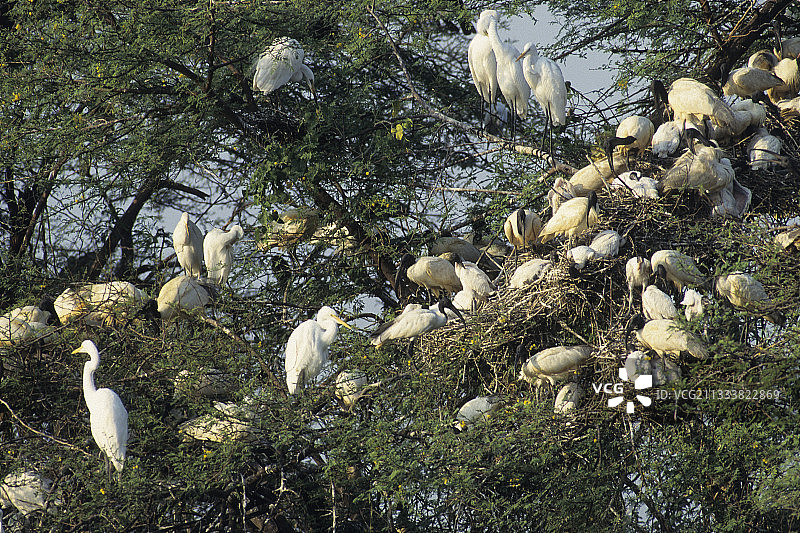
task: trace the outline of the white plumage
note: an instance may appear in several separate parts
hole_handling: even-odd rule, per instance
[[[509,281],[509,287],[519,289],[521,289],[544,277],[544,276],[552,267],[552,261],[538,258],[534,258],[524,263],[517,268]]]
[[[800,250],[800,227],[795,227],[777,234],[774,239],[775,243],[782,247],[783,250],[786,250],[793,246],[798,250]]]
[[[593,347],[585,345],[575,346],[557,346],[540,351],[530,357],[521,369],[519,379],[534,383],[538,386],[547,381],[553,386],[557,380],[565,379],[571,371],[575,370],[592,355]]]
[[[40,510],[47,510],[51,490],[52,480],[39,474],[32,470],[23,470],[7,474],[0,485],[0,506],[5,507],[12,505],[24,516]],[[49,503],[53,504],[60,504],[59,500],[55,499]]]
[[[232,246],[243,237],[244,233],[243,228],[238,225],[234,225],[231,229],[227,231],[217,228],[213,228],[205,237],[203,244],[204,255],[208,277],[220,286],[224,286],[227,282],[231,269],[233,261],[233,257]]]
[[[778,78],[782,80],[782,83],[768,90],[767,93],[771,101],[776,102],[785,99],[795,98],[800,90],[800,70],[797,59],[793,58],[791,59],[787,58],[779,61],[775,67],[773,72]]]
[[[651,320],[646,322],[641,315],[636,315],[631,320],[627,330],[635,329],[637,338],[641,344],[657,353],[662,357],[671,354],[677,356],[684,352],[688,352],[697,359],[705,359],[708,355],[707,350],[703,343],[692,334],[682,329],[674,320],[666,319]]]
[[[661,181],[661,190],[666,191],[688,189],[695,189],[704,194],[714,193],[728,186],[734,179],[735,173],[730,161],[725,155],[722,149],[711,146],[700,145],[695,147],[695,152],[687,151],[678,158],[670,169],[668,169]]]
[[[703,296],[699,292],[694,289],[687,289],[680,304],[685,306],[684,313],[687,321],[690,321],[700,316],[704,313],[704,308],[705,304]]]
[[[482,420],[488,420],[494,412],[502,406],[502,402],[499,397],[491,396],[479,396],[467,402],[461,407],[456,415],[456,420],[453,426],[458,430],[465,430],[470,426]]]
[[[629,305],[632,306],[633,302],[633,292],[635,288],[641,287],[643,291],[648,287],[651,270],[651,263],[648,259],[637,256],[629,259],[626,264],[626,279],[629,291]]]
[[[595,252],[599,258],[611,258],[617,256],[622,242],[622,239],[616,230],[603,230],[594,237],[589,245]]]
[[[437,295],[441,290],[452,293],[460,291],[463,287],[456,273],[454,265],[449,261],[440,257],[425,256],[417,258],[410,254],[405,254],[401,259],[397,272],[395,282],[395,288],[399,285],[400,281],[404,277],[418,286],[424,287]]]
[[[489,104],[489,111],[493,110],[497,97],[498,90],[497,71],[497,64],[491,42],[488,35],[488,25],[490,19],[498,19],[500,14],[495,10],[483,10],[475,24],[476,34],[471,41],[468,50],[468,62],[474,85],[482,99]]]
[[[122,472],[125,463],[128,434],[128,413],[119,397],[113,390],[106,388],[97,389],[95,385],[94,374],[100,363],[99,353],[95,344],[90,340],[85,340],[73,353],[84,353],[89,355],[90,359],[84,364],[83,379],[83,389],[85,401],[90,413],[90,423],[92,436],[99,447],[110,461],[117,472]]]
[[[619,152],[616,152],[611,155],[611,160],[613,160],[614,169],[613,172],[607,157],[589,164],[580,169],[570,177],[569,181],[573,193],[577,196],[589,196],[590,193],[599,191],[605,187],[618,173],[628,171],[627,158]]]
[[[577,382],[571,382],[564,385],[559,391],[554,402],[554,414],[566,414],[576,409],[583,395],[583,390]]]
[[[654,285],[650,285],[643,291],[642,298],[642,307],[645,317],[650,320],[661,319],[672,319],[678,316],[678,312],[671,297],[659,289]]]
[[[681,133],[682,127],[680,122],[676,121],[668,121],[661,124],[655,132],[651,141],[652,151],[655,156],[661,158],[669,157],[677,151],[681,142]]]
[[[466,261],[477,262],[481,255],[481,251],[471,243],[459,237],[443,236],[436,239],[428,243],[428,249],[430,256],[439,256],[444,253],[451,252],[457,254]]]
[[[197,278],[186,276],[177,276],[163,285],[155,302],[158,315],[164,320],[169,320],[180,315],[180,313],[203,308],[211,302],[213,290],[207,284]]]
[[[129,282],[119,281],[114,282],[90,284],[72,288],[68,288],[59,295],[53,303],[56,312],[62,325],[77,319],[82,319],[84,323],[95,326],[104,324],[108,325],[112,324],[122,317],[126,316],[126,308],[143,301],[144,293]]]
[[[646,176],[642,176],[638,171],[629,171],[622,173],[613,180],[611,184],[611,189],[623,189],[629,191],[635,196],[641,198],[646,198],[657,199],[659,196],[658,190],[659,186],[657,180]]]
[[[335,394],[346,408],[350,409],[363,394],[362,390],[368,383],[367,375],[364,371],[357,369],[351,370],[343,370],[337,375],[335,389]]]
[[[568,259],[572,260],[577,270],[582,270],[589,261],[594,261],[600,257],[594,249],[586,245],[580,245],[568,250],[566,256]]]
[[[519,208],[510,214],[507,218],[503,226],[504,232],[509,243],[517,249],[523,249],[530,243],[535,243],[538,237],[542,227],[542,223],[539,217],[533,210],[525,208]]]
[[[559,235],[563,235],[569,238],[571,244],[574,239],[585,231],[597,221],[597,214],[596,210],[597,196],[593,191],[589,197],[577,197],[562,203],[555,215],[547,222],[540,233],[540,242],[545,243]]]
[[[530,88],[524,77],[522,65],[516,61],[520,54],[518,50],[512,44],[501,42],[497,30],[497,19],[490,17],[487,32],[493,49],[497,65],[496,75],[499,88],[513,114],[523,119],[528,115],[528,101],[530,97]]]
[[[521,55],[516,60],[523,59],[523,75],[537,101],[545,113],[547,122],[545,128],[549,124],[562,125],[566,124],[566,107],[567,93],[566,86],[561,69],[553,60],[540,56],[536,47],[533,43],[529,42],[524,45]]]
[[[256,413],[250,405],[244,406],[229,402],[214,402],[214,413],[208,413],[182,423],[179,428],[183,441],[188,442],[194,440],[207,442],[252,441],[256,439],[257,433],[253,425]]]
[[[184,211],[181,217],[173,232],[173,244],[179,264],[184,268],[186,275],[197,277],[201,276],[201,270],[204,256],[203,253],[203,235],[200,229],[194,222],[189,220],[189,214]]]
[[[773,52],[763,49],[754,53],[749,56],[747,66],[753,68],[759,68],[764,70],[771,71],[777,64],[780,60]]]
[[[305,79],[311,91],[314,92],[314,75],[310,68],[304,64],[305,52],[297,40],[286,37],[282,37],[275,40],[260,56],[256,64],[252,87],[254,91],[260,91],[265,94],[273,92],[290,81],[297,82]]]
[[[673,82],[668,93],[668,101],[675,114],[675,120],[681,121],[685,120],[701,127],[706,119],[721,125],[730,126],[733,121],[733,114],[729,106],[719,98],[715,94],[709,87],[691,78],[680,78]]]
[[[551,216],[555,214],[562,203],[570,199],[574,198],[576,194],[572,185],[569,181],[559,176],[555,180],[552,187],[548,192],[548,200],[551,210]]]
[[[464,289],[469,289],[474,293],[474,297],[483,303],[496,293],[496,288],[489,278],[488,275],[475,264],[471,262],[457,260],[454,265],[456,273]]]
[[[749,156],[751,168],[754,170],[766,170],[781,160],[780,154],[782,146],[782,142],[780,138],[772,135],[764,128],[760,127],[748,144],[747,148]]]
[[[753,313],[763,313],[767,319],[776,324],[782,324],[786,318],[778,311],[769,311],[774,306],[762,284],[751,275],[737,271],[729,274],[718,276],[715,281],[715,288],[719,294],[727,298],[730,303],[737,307]]]
[[[338,317],[332,308],[324,306],[317,313],[316,320],[310,319],[305,321],[295,328],[287,341],[285,363],[287,386],[290,394],[295,394],[307,384],[315,379],[329,359],[329,348],[338,336],[338,324],[351,328],[348,324]]]
[[[621,121],[616,130],[615,136],[619,139],[630,137],[634,138],[632,142],[618,146],[621,152],[626,153],[631,150],[636,150],[641,153],[649,146],[654,134],[655,128],[653,123],[648,118],[643,116],[634,115],[625,118]]]
[[[449,308],[454,311],[456,315],[464,321],[461,315],[447,298],[442,298],[436,306],[430,308],[426,308],[418,304],[409,304],[404,308],[403,312],[392,320],[381,325],[370,334],[370,342],[379,348],[384,344],[393,340],[404,339],[414,339],[418,336],[446,325],[448,318],[445,310]]]
[[[658,271],[659,267],[663,267],[667,279],[673,283],[678,291],[682,291],[684,286],[698,286],[704,282],[705,278],[692,258],[675,250],[667,249],[654,252],[651,258],[651,267],[654,273]]]
[[[781,85],[784,82],[772,72],[758,68],[748,67],[743,67],[731,71],[727,80],[723,87],[723,93],[728,96],[735,95],[744,98],[750,97],[759,92]]]

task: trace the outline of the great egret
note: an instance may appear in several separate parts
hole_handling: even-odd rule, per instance
[[[629,259],[626,264],[626,279],[629,291],[629,307],[633,306],[633,294],[635,288],[641,287],[643,291],[648,287],[651,270],[651,263],[648,259],[637,256]]]
[[[482,302],[486,302],[490,297],[496,294],[496,288],[489,278],[487,274],[474,263],[463,260],[457,256],[454,266],[457,275],[461,283],[463,288],[472,290],[475,295],[475,298]]]
[[[780,138],[771,134],[766,128],[759,128],[748,144],[747,149],[749,156],[751,168],[754,170],[766,170],[781,160],[780,154],[782,146],[782,142]]]
[[[483,102],[488,103],[490,114],[494,109],[498,93],[497,64],[491,42],[488,35],[488,25],[490,19],[498,19],[500,14],[495,10],[483,10],[475,24],[476,36],[471,40],[468,50],[468,62],[474,85],[482,99],[481,106],[481,113],[483,109]]]
[[[659,289],[654,285],[650,285],[642,292],[642,307],[645,317],[650,320],[663,319],[673,319],[678,316],[678,312],[671,297]]]
[[[673,82],[668,93],[668,102],[675,115],[675,120],[681,121],[685,120],[697,126],[703,127],[706,118],[718,124],[729,127],[733,121],[732,111],[728,105],[719,98],[715,94],[708,86],[690,78],[680,78]]]
[[[631,318],[626,329],[626,349],[629,353],[628,341],[631,331],[635,330],[637,339],[645,347],[654,351],[662,357],[671,354],[677,356],[684,352],[688,352],[696,358],[702,360],[707,358],[708,354],[705,345],[692,334],[682,329],[675,320],[665,319],[651,320],[646,322],[643,316],[637,314]]]
[[[545,113],[546,121],[543,136],[550,130],[550,150],[552,153],[552,125],[566,125],[566,110],[567,90],[562,71],[556,62],[548,58],[540,56],[536,47],[532,42],[527,42],[517,60],[523,59],[523,75],[537,101]]]
[[[693,259],[690,257],[675,250],[669,249],[657,251],[653,253],[650,261],[653,272],[664,275],[670,281],[671,281],[679,293],[683,291],[684,286],[688,285],[694,287],[705,283],[705,278]]]
[[[517,268],[509,281],[509,287],[517,289],[524,288],[538,280],[543,278],[546,273],[552,268],[553,262],[550,260],[535,258],[524,263]]]
[[[528,101],[530,97],[530,88],[524,77],[522,66],[517,60],[520,54],[516,47],[509,43],[500,40],[497,30],[497,19],[490,17],[488,27],[488,34],[497,63],[497,77],[498,85],[512,114],[512,139],[514,135],[517,117],[525,120],[528,110]]]
[[[785,316],[779,311],[770,309],[775,307],[762,284],[751,275],[738,271],[725,275],[718,276],[715,281],[715,290],[737,308],[743,309],[751,313],[764,314],[764,317],[774,324],[781,325],[785,322]]]
[[[346,409],[350,409],[363,394],[363,389],[368,383],[367,375],[364,371],[357,369],[351,370],[343,370],[337,375],[335,389],[335,395],[342,403]]]
[[[459,410],[456,415],[456,419],[453,424],[456,430],[462,431],[482,420],[489,420],[493,413],[499,409],[503,404],[501,398],[494,396],[480,396],[466,402]]]
[[[128,437],[128,413],[119,397],[113,390],[106,388],[97,389],[95,385],[94,374],[100,363],[100,357],[96,345],[90,340],[85,340],[73,353],[84,353],[89,355],[90,359],[85,363],[83,373],[83,388],[85,401],[89,410],[91,431],[93,438],[106,457],[107,468],[109,459],[117,472],[121,472],[124,467]]]
[[[312,93],[315,94],[314,81],[314,75],[310,68],[304,64],[305,53],[299,42],[292,38],[282,37],[275,40],[260,56],[256,63],[252,89],[267,94],[276,90],[290,81],[297,82],[305,79]]]
[[[12,505],[24,516],[40,510],[48,510],[48,503],[58,505],[62,502],[58,499],[51,499],[51,492],[52,480],[39,474],[32,470],[21,470],[6,475],[0,484],[0,506],[5,507]]]
[[[306,320],[294,329],[287,342],[285,353],[285,365],[287,385],[290,394],[294,395],[307,384],[315,379],[329,359],[329,347],[336,339],[338,335],[338,323],[352,330],[345,321],[338,317],[333,309],[324,305],[318,312],[315,319]]]
[[[203,244],[204,255],[208,277],[214,281],[221,287],[227,284],[229,274],[231,270],[233,259],[232,246],[244,236],[244,229],[239,225],[234,225],[229,231],[213,228],[205,237]]]
[[[129,282],[121,281],[114,282],[90,284],[72,288],[68,288],[59,295],[53,303],[54,308],[61,324],[67,324],[76,319],[81,319],[86,324],[95,326],[102,325],[112,325],[122,317],[127,316],[125,308],[144,301],[144,293]]]
[[[183,212],[180,219],[173,232],[173,244],[179,264],[183,268],[188,276],[200,277],[203,260],[203,235],[200,229],[194,222],[189,220],[189,212]]]
[[[723,87],[723,93],[727,96],[735,95],[744,98],[750,97],[757,93],[765,91],[773,87],[783,84],[783,80],[771,72],[759,68],[743,67],[731,71]]]
[[[438,294],[442,290],[451,293],[456,293],[463,288],[461,282],[456,274],[454,265],[449,261],[440,257],[424,256],[416,259],[412,254],[404,254],[401,258],[395,278],[395,287],[399,287],[400,283],[405,279],[419,286],[426,288],[429,292]]]
[[[459,310],[455,308],[449,298],[443,296],[437,305],[429,308],[414,304],[407,305],[402,313],[392,320],[383,324],[370,334],[370,343],[379,348],[384,344],[393,340],[404,339],[413,339],[423,334],[446,325],[448,318],[446,309],[451,309],[461,321],[465,322]]]
[[[538,388],[546,381],[554,386],[557,380],[566,379],[571,371],[575,370],[582,364],[589,359],[593,352],[593,347],[586,345],[578,345],[574,346],[556,346],[542,350],[531,356],[523,366],[520,372],[519,379],[535,384]]]
[[[694,289],[689,289],[684,293],[684,297],[680,304],[685,306],[684,313],[687,321],[690,321],[704,314],[705,299],[699,292]]]
[[[597,195],[592,191],[588,197],[577,197],[562,203],[555,215],[547,222],[540,233],[540,239],[543,244],[559,235],[563,235],[569,238],[570,249],[572,247],[574,239],[594,224],[598,218],[596,209],[597,203]]]
[[[503,229],[507,239],[512,246],[517,250],[521,248],[524,250],[529,243],[535,243],[542,228],[542,223],[540,218],[533,210],[525,208],[519,208],[510,214],[504,223]]]

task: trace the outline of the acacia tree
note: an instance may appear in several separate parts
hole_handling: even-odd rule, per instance
[[[388,317],[398,309],[393,266],[404,251],[416,251],[445,231],[498,232],[510,208],[525,204],[543,212],[551,180],[584,165],[589,148],[621,115],[650,106],[635,90],[653,78],[698,77],[709,81],[770,41],[771,22],[780,20],[787,36],[797,27],[797,8],[783,0],[743,6],[736,2],[532,2],[507,9],[527,9],[541,3],[566,16],[556,58],[591,47],[614,51],[627,100],[617,106],[586,99],[592,88],[572,79],[570,122],[550,155],[534,147],[543,118],[537,108],[515,141],[487,134],[465,62],[471,22],[484,5],[392,3],[154,3],[8,2],[2,8],[2,114],[4,308],[56,294],[70,282],[128,278],[155,296],[161,283],[176,273],[170,252],[171,210],[189,211],[205,229],[238,221],[248,230],[228,290],[215,305],[215,320],[190,319],[157,332],[138,319],[110,328],[64,327],[55,342],[8,348],[1,385],[2,474],[25,467],[54,478],[55,514],[10,515],[13,528],[36,530],[497,530],[794,530],[797,521],[796,334],[798,272],[770,242],[767,224],[783,225],[798,213],[796,170],[738,174],[755,196],[746,221],[711,221],[704,203],[692,194],[646,203],[601,192],[602,224],[630,237],[625,257],[676,247],[697,256],[709,275],[739,269],[755,271],[789,317],[784,328],[745,325],[743,315],[718,302],[707,326],[694,326],[710,346],[714,361],[681,360],[685,386],[780,390],[780,397],[757,402],[686,401],[657,404],[633,417],[608,408],[589,384],[613,381],[624,353],[624,259],[602,265],[591,276],[558,278],[549,292],[518,294],[506,290],[463,328],[450,327],[423,340],[410,357],[403,347],[375,350],[360,333],[344,333],[334,346],[331,370],[299,397],[286,397],[281,354],[290,330],[324,303],[333,305],[372,328],[375,308],[364,308],[364,296],[375,296]],[[88,428],[79,377],[83,361],[70,353],[83,337],[92,337],[104,351],[98,382],[119,392],[130,414],[129,463],[118,482],[106,478]],[[590,394],[574,419],[553,417],[552,395],[517,385],[516,350],[585,342],[599,349],[578,376]],[[252,438],[200,444],[184,438],[178,424],[197,415],[225,418],[207,397],[177,392],[173,380],[182,369],[196,380],[212,366],[233,377],[237,387],[217,398],[247,406]],[[316,78],[316,94],[293,82],[266,97],[251,90],[253,62],[269,43],[286,35],[301,41]],[[487,423],[457,435],[451,425],[454,411],[469,398],[499,393],[506,406]],[[343,412],[334,400],[332,375],[342,368],[362,368],[373,385],[352,411]],[[275,215],[293,206],[314,214],[284,248],[270,245]],[[771,116],[797,165],[793,125]],[[659,164],[642,158],[640,169],[659,172]]]

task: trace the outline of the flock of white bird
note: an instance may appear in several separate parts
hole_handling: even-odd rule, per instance
[[[578,273],[589,262],[616,257],[624,239],[614,230],[600,231],[585,245],[574,245],[598,220],[597,192],[604,188],[630,192],[640,198],[655,198],[672,190],[695,189],[715,207],[711,215],[741,217],[749,205],[750,191],[737,182],[734,170],[721,147],[741,140],[745,132],[756,130],[748,146],[753,171],[780,164],[780,140],[762,128],[766,115],[765,105],[749,99],[763,90],[783,112],[800,114],[798,61],[800,38],[782,41],[774,52],[763,50],[751,56],[747,66],[731,71],[723,94],[741,98],[730,105],[703,83],[684,77],[673,82],[668,92],[656,82],[653,95],[665,99],[675,118],[656,127],[648,117],[634,116],[622,120],[605,158],[580,169],[568,180],[557,177],[548,195],[552,216],[545,224],[532,209],[521,208],[510,213],[502,229],[515,251],[532,249],[559,237],[567,240],[566,256]],[[110,325],[130,316],[122,309],[136,304],[164,321],[211,303],[216,287],[226,286],[233,261],[231,248],[245,233],[239,225],[227,231],[215,228],[205,236],[184,212],[172,235],[178,261],[186,273],[165,283],[156,299],[147,301],[143,292],[128,282],[97,283],[68,288],[54,301],[12,310],[0,317],[0,348],[34,340],[49,341],[57,332],[49,322],[54,316],[62,326],[76,321],[95,326]],[[655,385],[678,379],[681,370],[667,357],[685,354],[704,360],[708,354],[705,343],[676,322],[679,313],[671,296],[649,281],[657,273],[680,294],[686,321],[701,320],[710,296],[696,289],[713,290],[736,307],[781,325],[783,319],[761,284],[748,273],[734,272],[712,280],[701,272],[694,259],[675,250],[656,250],[651,258],[631,257],[625,267],[631,308],[636,290],[641,289],[642,311],[628,323],[642,347],[656,353],[656,357],[630,350],[626,362],[630,375],[653,373]],[[432,256],[402,256],[394,284],[399,296],[425,290],[436,305],[409,303],[397,317],[370,333],[370,342],[377,347],[401,339],[413,339],[478,310],[498,293],[498,284],[478,265],[486,252],[458,237],[442,237],[429,245]],[[512,115],[512,137],[515,118],[526,119],[531,93],[546,114],[545,131],[566,123],[566,85],[557,63],[540,56],[534,43],[527,43],[521,51],[498,36],[499,12],[486,9],[475,22],[476,34],[469,45],[468,59],[474,85],[491,112],[496,112],[501,93]],[[92,437],[117,473],[124,469],[128,436],[128,413],[116,392],[95,386],[94,375],[101,361],[97,346],[89,339],[73,352],[88,354],[83,373],[83,393],[89,412]],[[284,354],[288,393],[295,394],[314,381],[329,361],[329,348],[337,337],[339,324],[349,327],[330,307],[322,307],[314,319],[303,322],[290,334]],[[314,76],[296,39],[282,38],[273,42],[257,60],[252,88],[267,95],[288,82],[305,80],[314,93]],[[596,352],[590,345],[550,347],[530,356],[521,368],[520,379],[539,385],[564,381]],[[216,401],[220,417],[208,415],[183,424],[180,429],[189,437],[205,440],[250,438],[253,409]],[[24,514],[46,508],[50,481],[31,470],[8,474],[0,485],[0,504],[12,504]],[[505,284],[513,290],[531,290],[554,266],[556,252],[549,259],[535,258],[518,265]],[[659,158],[673,157],[683,145],[686,149],[659,181],[628,170],[631,152],[640,154],[648,148]],[[369,387],[367,375],[359,369],[342,370],[336,378],[336,396],[350,409]],[[498,397],[482,396],[465,403],[456,416],[455,426],[461,429],[490,416],[503,402]],[[577,407],[583,392],[574,380],[560,388],[553,409],[561,414]],[[784,248],[800,247],[800,227],[778,234],[775,242]],[[205,382],[194,389],[204,394],[217,389],[217,374],[210,368]],[[208,278],[200,278],[204,261]],[[176,390],[187,385],[176,378]],[[517,355],[527,355],[520,345]]]

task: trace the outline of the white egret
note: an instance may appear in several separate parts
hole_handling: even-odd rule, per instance
[[[197,277],[201,276],[201,271],[203,260],[203,235],[200,229],[194,222],[189,220],[189,212],[183,212],[180,219],[173,232],[173,244],[179,264],[185,271],[186,275]]]
[[[684,293],[684,297],[680,304],[685,306],[684,313],[687,321],[690,321],[698,317],[703,315],[706,302],[704,297],[699,292],[694,289],[689,289]]]
[[[494,396],[480,396],[466,402],[459,410],[456,415],[456,419],[453,424],[456,430],[463,431],[469,427],[482,420],[486,421],[490,419],[493,413],[499,409],[503,404],[501,398]]]
[[[208,277],[215,282],[221,287],[227,283],[229,274],[231,270],[233,259],[232,246],[243,237],[244,233],[243,228],[239,225],[235,225],[228,231],[214,228],[205,236],[203,244],[204,255]]]
[[[121,472],[124,467],[128,437],[128,413],[119,397],[113,390],[106,388],[97,389],[95,385],[94,374],[100,363],[100,357],[96,345],[90,340],[85,340],[73,353],[84,353],[89,355],[90,359],[84,364],[83,379],[83,388],[85,401],[89,410],[91,431],[93,438],[106,457],[107,468],[109,459],[117,472]]]
[[[285,351],[285,365],[287,385],[290,394],[295,394],[307,384],[314,380],[325,365],[329,360],[329,347],[337,338],[339,324],[352,329],[345,321],[338,317],[333,309],[324,305],[318,312],[315,319],[308,319],[295,328],[288,339]]]
[[[305,79],[312,93],[315,93],[314,82],[314,75],[310,68],[304,64],[305,53],[299,42],[292,38],[282,37],[275,40],[260,56],[255,66],[255,72],[253,80],[253,90],[268,94],[276,90],[290,81],[297,82]]]
[[[695,287],[704,283],[705,278],[693,259],[690,257],[675,250],[670,249],[655,251],[651,258],[651,267],[654,272],[662,275],[672,282],[678,292],[682,292],[685,285]]]
[[[571,371],[575,370],[593,354],[593,347],[586,345],[577,345],[575,346],[556,346],[542,350],[531,356],[525,363],[520,371],[519,380],[524,380],[539,387],[546,381],[553,385],[559,380],[566,379]],[[520,346],[517,353],[520,353]]]
[[[592,191],[588,197],[577,197],[562,203],[555,215],[547,222],[540,233],[540,239],[543,244],[559,235],[568,236],[570,247],[572,247],[574,239],[594,224],[598,218],[596,210],[597,200],[597,194]]]
[[[632,330],[636,330],[636,336],[640,343],[663,357],[669,354],[677,356],[684,352],[688,352],[697,359],[706,359],[708,355],[705,345],[691,333],[682,329],[675,320],[665,319],[652,320],[645,322],[643,315],[635,315],[629,322],[626,335],[626,348],[629,353],[628,340]]]
[[[643,291],[648,287],[651,270],[651,263],[648,259],[637,256],[629,259],[626,264],[626,279],[629,291],[629,307],[633,306],[633,293],[635,288],[641,287]]]
[[[715,290],[737,308],[743,309],[751,313],[759,314],[763,313],[765,318],[774,324],[781,325],[785,322],[785,316],[779,311],[774,309],[774,305],[762,284],[751,275],[739,271],[724,275],[718,276],[715,281]]]
[[[509,281],[509,287],[519,289],[521,289],[533,283],[537,280],[542,279],[547,272],[552,268],[553,262],[550,260],[535,258],[524,263],[517,268]]]
[[[431,293],[437,294],[441,291],[452,293],[460,291],[463,287],[455,271],[454,265],[446,259],[440,257],[424,256],[416,259],[412,254],[403,254],[399,264],[395,279],[395,287],[398,288],[404,279],[409,281],[418,286],[424,287]]]
[[[497,65],[497,81],[500,89],[512,114],[512,139],[514,135],[517,117],[525,120],[528,110],[528,101],[530,97],[530,88],[524,77],[522,65],[516,61],[520,54],[516,47],[509,43],[505,43],[500,40],[497,30],[498,19],[490,18],[487,33],[493,49]]]
[[[351,370],[343,370],[337,375],[335,389],[335,395],[342,403],[346,409],[350,409],[363,394],[363,390],[369,382],[367,376],[364,371],[357,369]]]
[[[552,153],[552,125],[566,125],[566,110],[567,90],[562,71],[556,62],[548,58],[540,56],[536,47],[531,41],[524,45],[521,54],[516,58],[523,61],[523,75],[537,101],[545,113],[546,121],[543,136],[550,130],[550,150]]]
[[[650,320],[661,319],[673,319],[678,316],[678,312],[671,297],[659,289],[654,285],[650,285],[642,292],[642,307],[645,317]]]
[[[483,102],[489,103],[489,113],[493,112],[498,93],[497,64],[491,42],[488,35],[488,25],[490,19],[500,19],[497,10],[484,10],[480,14],[478,19],[475,23],[476,36],[471,40],[468,50],[468,62],[474,85],[482,99],[481,110],[483,110]]]
[[[416,304],[410,304],[406,306],[403,312],[392,320],[385,323],[380,326],[370,334],[370,343],[379,348],[384,344],[393,340],[404,339],[414,339],[420,335],[446,325],[448,320],[446,309],[450,309],[464,322],[463,316],[447,297],[442,297],[437,305],[430,308],[426,308]]]
[[[40,510],[48,510],[48,503],[58,505],[62,502],[58,499],[51,499],[51,492],[52,480],[39,474],[32,470],[21,470],[6,475],[0,484],[0,506],[7,507],[12,505],[24,516]]]
[[[782,142],[780,138],[771,134],[766,128],[759,128],[748,144],[747,149],[749,156],[751,168],[754,170],[766,170],[778,163],[782,160],[780,154],[782,146]]]

